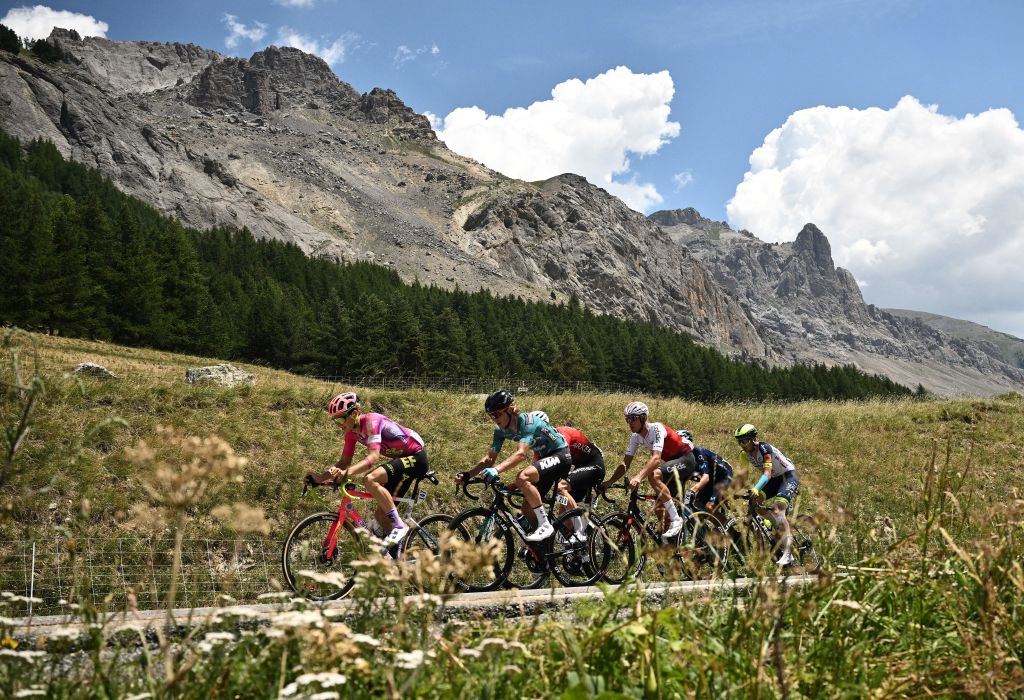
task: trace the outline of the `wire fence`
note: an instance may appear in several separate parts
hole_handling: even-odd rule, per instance
[[[334,385],[373,388],[384,390],[402,390],[417,389],[467,394],[488,394],[500,388],[506,388],[517,394],[559,394],[608,393],[631,394],[641,393],[639,389],[628,385],[612,382],[564,381],[536,378],[530,379],[510,377],[464,378],[441,376],[411,376],[377,375],[347,376],[335,375],[302,375],[308,378]]]
[[[0,542],[0,589],[25,597],[24,608],[9,611],[29,615],[61,614],[70,611],[69,604],[86,603],[109,609],[123,609],[131,601],[140,608],[156,608],[163,604],[170,589],[174,543],[172,538],[58,539],[49,540],[9,540]],[[187,539],[183,541],[175,604],[180,607],[212,606],[227,594],[239,602],[253,602],[260,594],[280,589],[280,542],[262,538],[243,539]]]

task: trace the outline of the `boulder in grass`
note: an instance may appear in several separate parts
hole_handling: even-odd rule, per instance
[[[226,363],[214,366],[191,368],[186,371],[186,381],[191,384],[204,383],[214,383],[226,386],[233,386],[243,384],[252,386],[255,382],[255,376],[230,364]]]
[[[90,362],[83,362],[76,366],[74,370],[75,373],[97,378],[106,379],[115,379],[118,377],[101,365]]]

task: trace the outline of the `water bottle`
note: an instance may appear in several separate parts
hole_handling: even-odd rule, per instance
[[[531,529],[531,524],[528,518],[525,514],[519,514],[516,519],[523,532],[529,532]]]
[[[770,531],[772,529],[773,525],[772,521],[770,518],[766,517],[762,517],[762,522],[765,528]]]

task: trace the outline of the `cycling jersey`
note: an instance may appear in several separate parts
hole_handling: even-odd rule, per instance
[[[523,412],[518,414],[515,429],[505,429],[495,426],[491,448],[493,452],[498,453],[506,439],[511,439],[526,444],[541,458],[567,448],[567,442],[557,430],[549,423],[543,420],[538,413],[527,413]]]
[[[423,440],[416,432],[400,425],[382,414],[370,412],[359,416],[354,430],[346,432],[342,457],[354,456],[356,442],[369,448],[379,446],[381,454],[390,457],[402,457],[412,455],[423,449]]]
[[[795,472],[795,466],[783,453],[769,443],[762,441],[756,443],[756,449],[752,453],[746,453],[749,462],[754,466],[762,470],[766,464],[771,466],[771,478],[780,476],[788,472]]]
[[[647,435],[643,436],[639,433],[632,434],[625,454],[630,457],[634,456],[640,446],[646,447],[651,453],[661,451],[661,458],[665,461],[669,461],[692,451],[692,443],[679,435],[672,429],[659,422],[647,423]]]
[[[600,452],[596,445],[590,442],[586,435],[579,430],[569,426],[560,426],[556,429],[562,436],[568,444],[574,467],[584,464],[590,463],[596,454]]]
[[[696,475],[707,475],[711,483],[717,483],[732,478],[733,472],[731,465],[721,456],[707,448],[701,447],[694,447],[693,451],[696,461]]]

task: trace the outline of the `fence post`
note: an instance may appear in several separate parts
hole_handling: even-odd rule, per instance
[[[30,618],[32,615],[32,609],[34,593],[34,578],[35,570],[36,548],[35,542],[33,540],[32,547],[32,558],[31,567],[30,586],[28,608],[29,608],[28,613]]]

